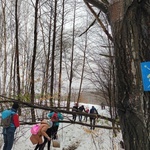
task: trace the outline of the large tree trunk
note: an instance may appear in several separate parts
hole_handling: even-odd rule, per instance
[[[146,61],[150,61],[150,46],[149,41],[150,37],[149,30],[150,15],[148,12],[148,4],[146,7],[146,2],[139,3],[135,1],[130,4],[126,2],[121,6],[124,6],[123,14],[125,14],[120,21],[115,21],[113,24],[113,30],[115,50],[116,65],[117,71],[116,70],[117,76],[118,98],[118,113],[120,117],[120,121],[126,150],[149,150],[150,146],[149,135],[150,131],[149,109],[150,104],[149,100],[150,96],[149,92],[143,92],[142,84],[141,83],[141,79],[140,62]]]
[[[116,84],[117,102],[118,114],[120,118],[120,123],[126,150],[149,150],[150,146],[150,101],[149,102],[150,97],[150,93],[143,91],[141,75],[140,64],[142,62],[150,61],[150,41],[149,43],[150,35],[150,0],[127,0],[129,1],[121,0],[112,0],[110,5],[106,1],[90,0],[84,0],[90,3],[101,9],[107,16],[112,28],[113,37],[115,54],[116,66],[116,80],[117,80]],[[107,8],[110,11],[107,14]]]

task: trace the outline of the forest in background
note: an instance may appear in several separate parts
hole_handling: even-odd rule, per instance
[[[150,5],[149,0],[142,1],[132,0],[127,1],[121,0],[79,0],[75,1],[67,0],[58,1],[36,0],[16,1],[1,0],[0,22],[0,33],[1,37],[0,42],[0,60],[1,76],[0,81],[1,97],[8,96],[4,99],[14,98],[21,102],[29,102],[33,107],[36,99],[43,100],[48,98],[51,107],[56,97],[58,101],[58,107],[60,107],[60,103],[63,92],[67,93],[66,101],[67,103],[67,110],[69,110],[71,97],[74,90],[78,92],[77,102],[79,102],[81,91],[86,90],[91,88],[98,93],[103,93],[103,96],[109,104],[111,118],[119,117],[120,124],[125,144],[125,149],[130,150],[149,150],[150,141],[149,137],[150,117],[149,109],[150,105],[149,99],[150,97],[149,92],[144,92],[142,85],[140,67],[140,62],[145,62],[150,60],[149,49],[150,49],[149,40],[150,36],[149,31],[149,7]],[[34,107],[31,108],[32,121],[35,121]],[[112,120],[112,126],[115,126],[115,120]],[[116,109],[118,110],[116,114]]]

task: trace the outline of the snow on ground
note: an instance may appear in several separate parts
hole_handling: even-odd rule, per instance
[[[59,139],[61,144],[61,148],[55,148],[51,146],[51,150],[122,150],[120,147],[119,143],[121,139],[121,135],[119,132],[117,137],[113,138],[113,135],[112,130],[103,129],[101,128],[97,128],[94,130],[90,130],[90,127],[85,126],[76,124],[62,123],[60,123],[58,134]],[[16,131],[15,138],[14,147],[13,145],[13,150],[33,150],[35,146],[30,141],[30,137],[31,135],[30,130],[31,126],[29,125],[21,125]],[[109,116],[108,110],[107,106],[105,110],[101,110],[101,107],[97,105],[94,105],[96,107],[100,115]],[[110,126],[105,120],[98,119],[97,123],[95,124],[99,125],[103,125]],[[0,134],[0,147],[2,147],[3,139],[2,134]],[[86,106],[84,108],[89,107],[89,110],[93,105],[90,104],[85,104],[81,103]],[[70,118],[71,120],[72,116],[65,116],[64,119]],[[2,133],[2,127],[0,127],[0,133]],[[45,150],[47,149],[47,145],[46,144]],[[86,123],[89,123],[89,119],[88,117],[88,122]],[[39,110],[38,113],[40,112]],[[77,120],[78,122],[78,117]]]

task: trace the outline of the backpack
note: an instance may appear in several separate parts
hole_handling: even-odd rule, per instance
[[[90,112],[92,114],[97,114],[97,112],[95,108],[92,108]]]
[[[3,128],[7,128],[11,126],[10,125],[12,122],[12,115],[13,117],[12,112],[11,110],[5,110],[0,114],[2,114],[1,123],[3,127]]]
[[[32,132],[30,133],[34,135],[38,134],[38,133],[40,129],[40,124],[36,124],[32,126],[30,130]]]
[[[51,121],[54,122],[58,122],[59,120],[59,119],[58,115],[55,111],[51,118]]]

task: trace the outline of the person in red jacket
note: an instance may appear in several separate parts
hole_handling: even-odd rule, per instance
[[[11,150],[13,146],[14,139],[14,135],[16,130],[16,128],[20,126],[19,119],[19,115],[18,117],[17,111],[19,107],[18,103],[14,103],[12,106],[11,110],[12,120],[9,127],[5,128],[3,126],[3,133],[4,143],[3,150]]]

